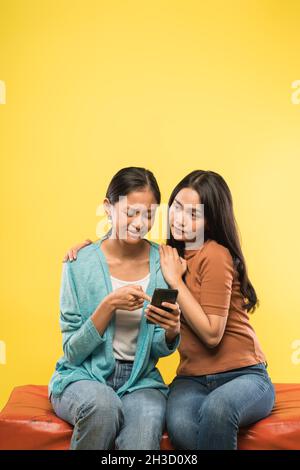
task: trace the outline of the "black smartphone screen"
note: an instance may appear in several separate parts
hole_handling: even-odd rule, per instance
[[[154,291],[150,304],[151,304],[164,310],[169,312],[173,312],[170,308],[161,305],[163,301],[164,302],[175,303],[177,299],[178,294],[178,290],[176,289],[172,289],[156,288]],[[147,319],[147,322],[152,323],[152,322]]]

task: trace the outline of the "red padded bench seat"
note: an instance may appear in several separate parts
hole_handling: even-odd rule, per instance
[[[14,388],[6,405],[0,413],[0,450],[7,450],[65,450],[69,448],[73,427],[56,416],[47,397],[47,385],[27,385]],[[259,449],[280,449],[285,450],[300,449],[300,384],[275,384],[276,392],[276,401],[275,406],[270,416],[246,428],[239,429],[238,448],[246,450]],[[161,440],[161,450],[173,450],[166,431]]]

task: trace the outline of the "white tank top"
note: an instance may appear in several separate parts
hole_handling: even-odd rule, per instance
[[[121,360],[134,361],[138,336],[139,332],[140,323],[142,316],[142,307],[133,311],[118,309],[115,310],[115,332],[113,340],[113,349],[115,358]],[[142,279],[134,281],[127,281],[118,279],[110,275],[113,290],[128,285],[136,284],[141,286],[145,293],[150,279],[150,271],[147,276]]]

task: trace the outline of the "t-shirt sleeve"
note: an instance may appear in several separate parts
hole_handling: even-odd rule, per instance
[[[206,314],[213,315],[228,316],[231,298],[234,269],[232,257],[228,249],[220,245],[209,248],[207,253],[199,268],[200,296],[200,305]]]

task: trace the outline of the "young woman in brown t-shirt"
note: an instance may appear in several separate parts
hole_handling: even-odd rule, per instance
[[[231,193],[224,179],[216,172],[196,170],[184,177],[174,189],[169,199],[169,234],[166,245],[160,245],[162,273],[170,287],[179,289],[178,302],[182,311],[181,318],[181,342],[179,346],[180,361],[175,378],[170,386],[166,417],[169,436],[176,449],[236,449],[239,427],[248,425],[265,417],[271,412],[274,405],[275,391],[267,370],[266,359],[249,320],[249,312],[253,312],[258,304],[255,290],[248,277],[245,260],[241,248],[234,216]],[[155,322],[159,322],[160,318],[149,306],[148,316]],[[83,244],[70,250],[68,256],[73,257]]]
[[[266,417],[273,409],[275,397],[274,387],[267,371],[266,359],[249,320],[249,312],[253,312],[258,304],[255,290],[248,277],[245,260],[241,248],[234,216],[231,193],[224,179],[216,172],[196,170],[187,175],[174,189],[169,200],[169,223],[171,232],[166,246],[161,246],[161,263],[163,275],[170,287],[179,289],[178,302],[182,311],[181,320],[181,342],[179,346],[180,362],[176,376],[171,385],[167,406],[167,426],[170,438],[175,447],[181,449],[236,449],[238,429]],[[182,264],[187,269],[182,280]]]

